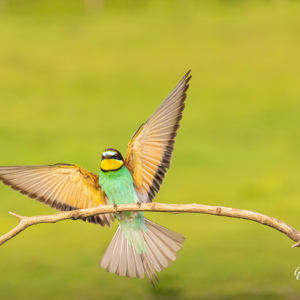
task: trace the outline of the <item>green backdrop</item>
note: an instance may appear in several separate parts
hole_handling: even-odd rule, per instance
[[[299,229],[300,197],[300,144],[299,140],[300,90],[299,78],[300,66],[300,3],[296,1],[128,1],[24,1],[1,1],[0,13],[0,165],[18,165],[72,163],[79,165],[94,173],[98,173],[102,151],[109,147],[118,148],[124,155],[128,141],[139,125],[143,123],[190,68],[193,76],[171,166],[156,201],[167,203],[195,203],[226,206],[257,211],[278,218]],[[203,215],[183,214],[147,213],[148,218],[185,235],[187,239],[177,261],[158,275],[160,282],[154,290],[148,280],[131,279],[114,276],[97,266],[117,227],[110,229],[77,221],[66,221],[55,224],[44,224],[32,227],[0,247],[0,299],[147,299],[298,299],[300,284],[294,276],[295,269],[300,266],[300,249],[291,249],[292,241],[273,229],[248,221]],[[8,211],[28,216],[55,213],[52,209],[19,194],[0,184],[0,234],[6,233],[17,224],[17,219],[9,215]]]

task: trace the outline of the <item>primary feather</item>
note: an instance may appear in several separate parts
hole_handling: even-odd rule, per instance
[[[136,191],[141,202],[151,202],[159,191],[167,170],[170,166],[171,159],[174,148],[175,139],[185,105],[186,93],[189,87],[188,83],[191,78],[189,71],[145,123],[140,126],[133,136],[128,145],[125,162],[125,165],[132,175]]]

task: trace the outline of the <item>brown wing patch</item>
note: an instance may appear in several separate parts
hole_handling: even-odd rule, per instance
[[[102,204],[108,204],[107,199],[101,199],[101,188],[98,182],[98,176],[85,170],[79,166],[67,164],[58,164],[49,166],[20,166],[0,167],[0,179],[6,185],[10,186],[15,190],[20,192],[20,193],[54,208],[61,211],[67,211],[85,208],[97,207]],[[106,225],[110,226],[110,222],[114,220],[113,214],[106,214],[87,218],[87,221],[105,226]]]
[[[186,93],[189,87],[188,83],[191,78],[188,72],[163,102],[150,117],[145,124],[142,124],[135,133],[129,143],[125,161],[125,165],[132,174],[136,190],[141,202],[151,202],[159,191],[167,170],[170,166],[171,159],[174,148],[175,139],[185,105]]]

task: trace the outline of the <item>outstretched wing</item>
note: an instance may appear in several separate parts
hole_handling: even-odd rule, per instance
[[[175,139],[185,105],[186,93],[189,87],[188,83],[191,77],[189,71],[182,79],[174,89],[144,124],[141,125],[135,133],[129,143],[125,161],[125,165],[131,173],[134,181],[135,188],[138,194],[140,201],[145,202],[151,202],[155,197],[155,193],[158,193],[166,172],[169,167],[174,147]]]
[[[6,185],[10,186],[21,193],[61,211],[67,211],[79,209],[96,207],[102,204],[108,204],[107,199],[101,199],[101,188],[98,182],[98,176],[89,172],[78,166],[67,164],[57,164],[48,166],[16,166],[0,167],[0,179]],[[110,222],[115,220],[113,214],[104,214],[87,218],[88,221],[103,226],[110,226]]]

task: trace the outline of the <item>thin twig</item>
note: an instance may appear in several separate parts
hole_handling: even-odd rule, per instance
[[[282,221],[272,217],[251,211],[218,206],[212,206],[196,204],[165,204],[152,202],[154,203],[143,203],[140,205],[134,204],[118,205],[116,209],[114,206],[101,205],[95,208],[77,210],[65,212],[61,212],[57,214],[40,216],[26,217],[9,212],[14,216],[19,218],[19,224],[12,230],[6,234],[0,237],[0,245],[1,245],[21,232],[30,226],[42,223],[55,223],[59,221],[70,219],[74,220],[96,215],[107,213],[130,211],[168,212],[173,213],[197,213],[238,218],[249,220],[271,227],[283,233],[297,243],[291,247],[300,247],[300,232],[291,226]]]

